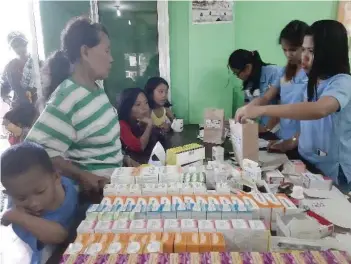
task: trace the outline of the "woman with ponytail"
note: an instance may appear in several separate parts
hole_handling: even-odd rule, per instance
[[[245,102],[248,103],[256,98],[264,95],[266,91],[272,83],[277,77],[280,69],[278,66],[273,65],[263,62],[258,52],[259,51],[250,51],[242,49],[238,49],[233,52],[230,56],[228,60],[228,66],[231,70],[239,79],[243,81],[243,88],[245,95]],[[262,117],[260,121],[260,132],[265,132],[269,131],[274,128],[277,123],[277,119],[274,119],[266,117]],[[273,104],[276,100],[271,100]]]
[[[298,120],[302,119],[298,144],[299,153],[303,159],[312,164],[324,174],[332,178],[342,191],[347,192],[351,190],[351,119],[351,82],[347,31],[341,23],[333,20],[321,20],[312,24],[304,39],[302,57],[302,65],[309,77],[307,89],[304,94],[304,102],[277,106],[250,106],[237,113],[236,117],[238,121],[248,118],[255,118],[263,115]]]
[[[93,23],[87,18],[80,17],[70,20],[61,34],[61,49],[49,57],[43,68],[43,95],[47,103],[46,107],[27,136],[27,140],[34,141],[42,145],[53,160],[54,164],[64,175],[72,177],[81,183],[85,189],[98,189],[102,187],[115,168],[121,165],[123,159],[119,134],[120,129],[116,112],[110,103],[103,89],[97,81],[107,78],[113,61],[110,51],[110,41],[106,29],[98,23]]]
[[[271,84],[269,88],[264,95],[252,101],[248,106],[267,105],[278,96],[280,97],[280,104],[289,104],[303,101],[303,94],[307,86],[308,78],[301,66],[301,56],[303,40],[308,26],[306,23],[298,20],[294,20],[287,24],[281,32],[279,38],[279,42],[287,59],[287,65],[283,67],[275,80]],[[278,133],[279,141],[271,141],[268,147],[272,150],[282,152],[290,151],[290,145],[297,147],[297,139],[296,137],[299,132],[300,126],[299,121],[285,118],[280,118],[280,129]],[[238,109],[237,113],[245,111],[245,107]]]

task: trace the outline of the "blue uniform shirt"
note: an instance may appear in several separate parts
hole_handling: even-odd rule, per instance
[[[286,66],[281,71],[278,78],[271,84],[276,88],[279,89],[280,95],[280,104],[291,104],[296,103],[303,102],[304,93],[307,87],[308,78],[304,70],[301,69],[292,79],[292,80],[287,82],[285,79],[285,72]],[[286,119],[284,118],[280,118],[280,130],[278,134],[279,137],[284,140],[291,139],[300,129],[300,122],[297,120]]]
[[[261,68],[260,87],[259,86],[260,91],[260,95],[258,96],[263,96],[267,90],[274,80],[278,78],[281,68],[280,66],[272,65],[266,65]],[[251,101],[256,98],[256,95],[252,96],[249,91],[245,90],[245,99]],[[263,116],[260,120],[260,124],[263,125],[267,125],[269,118],[270,117]]]
[[[57,210],[53,211],[47,212],[41,218],[58,223],[68,230],[77,210],[78,200],[78,195],[77,191],[74,186],[73,182],[67,178],[63,177],[62,176],[61,180],[63,187],[65,191],[65,199],[61,206]],[[39,244],[37,238],[32,235],[31,233],[19,226],[13,224],[12,227],[14,231],[17,235],[23,241],[29,245],[33,252],[32,255],[31,264],[40,264],[41,262],[42,250],[45,245],[43,245],[38,248]]]
[[[317,85],[317,95],[315,101],[324,96],[330,96],[335,98],[340,103],[340,110],[325,117],[318,120],[301,121],[301,132],[299,140],[299,152],[304,158],[312,163],[326,175],[330,177],[339,185],[339,172],[342,170],[349,184],[351,180],[351,75],[339,74],[322,81]],[[305,101],[308,95],[305,92]]]

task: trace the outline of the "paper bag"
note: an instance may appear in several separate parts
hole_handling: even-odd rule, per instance
[[[258,124],[251,120],[246,121],[246,123],[242,124],[234,121],[236,120],[230,119],[230,128],[231,138],[233,149],[237,161],[243,168],[243,160],[248,159],[257,162],[259,161],[259,153],[258,130]]]
[[[218,109],[213,108],[209,109],[205,109],[204,116],[204,134],[203,141],[208,143],[217,144],[222,144],[224,141],[224,110],[222,109]]]

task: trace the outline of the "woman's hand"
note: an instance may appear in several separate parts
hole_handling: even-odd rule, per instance
[[[280,142],[281,141],[270,141],[270,142],[267,147],[269,153],[270,149],[271,151],[275,151],[283,153],[285,153],[288,151],[292,150],[297,147],[297,140],[290,139],[288,140],[284,140]]]
[[[240,108],[236,111],[235,117],[235,121],[238,122],[243,123],[245,120],[250,119],[255,119],[263,115],[263,111],[264,107],[263,106],[259,106],[253,105],[248,104]]]
[[[84,191],[98,191],[101,189],[103,189],[106,184],[109,183],[109,179],[95,175],[95,174],[85,171],[81,174],[80,179],[80,181]]]
[[[153,124],[153,122],[151,118],[149,117],[144,117],[138,120],[138,121],[145,124],[145,125],[152,126]]]

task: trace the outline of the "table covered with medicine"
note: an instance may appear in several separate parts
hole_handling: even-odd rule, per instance
[[[261,141],[257,138],[249,147],[251,151],[246,151],[245,141],[242,134],[238,136],[237,129],[231,126],[229,134],[234,157],[225,161],[223,146],[212,146],[212,160],[206,160],[203,144],[194,143],[168,149],[163,166],[144,165],[137,168],[123,167],[116,169],[111,177],[111,183],[104,187],[102,201],[98,204],[92,204],[86,212],[85,218],[77,228],[77,237],[66,249],[61,260],[61,264],[103,264],[128,263],[132,264],[221,263],[243,263],[247,264],[290,263],[351,263],[351,238],[349,234],[351,226],[351,206],[347,197],[334,186],[330,178],[309,172],[303,162],[296,160],[289,160],[285,154],[268,153],[260,150]]]

